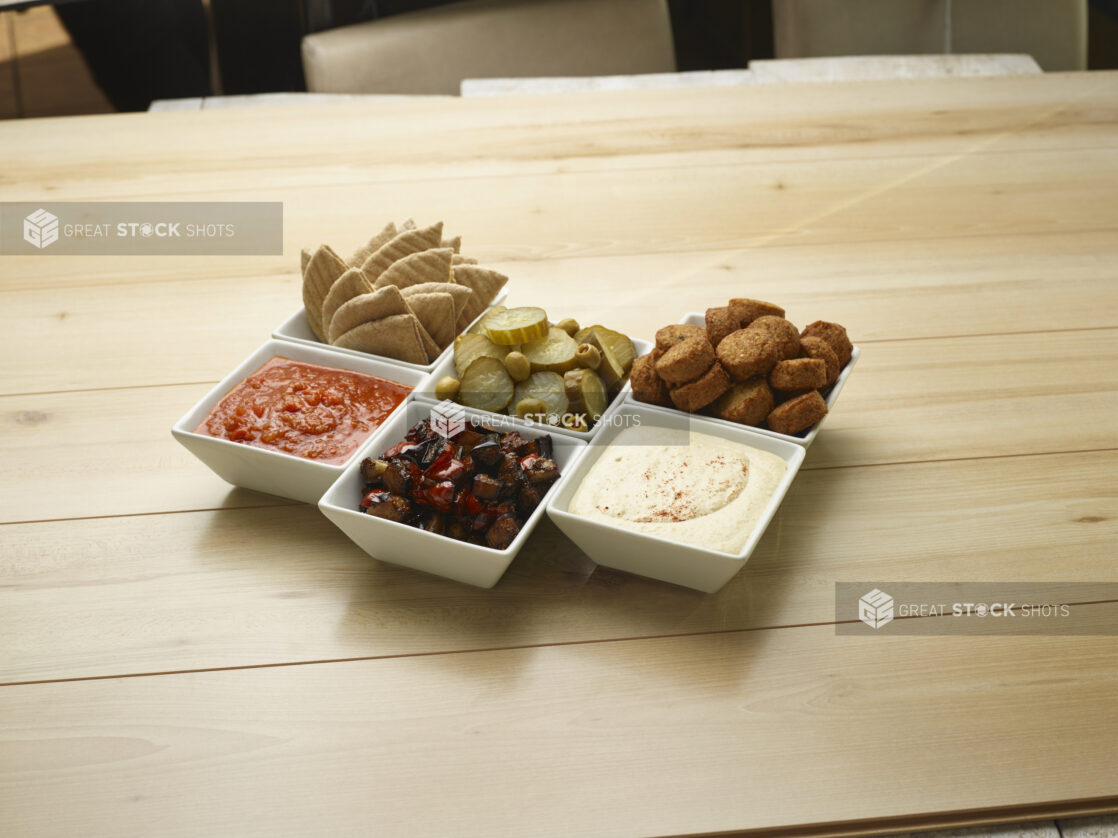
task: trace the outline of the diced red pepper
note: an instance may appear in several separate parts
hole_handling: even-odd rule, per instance
[[[466,514],[475,515],[484,511],[485,507],[481,500],[471,491],[465,496],[465,501],[463,506],[463,510]]]
[[[449,480],[456,483],[466,474],[467,469],[464,463],[456,458],[450,457],[445,464],[439,465],[437,460],[427,471],[427,475],[436,480]]]
[[[388,490],[384,489],[374,489],[365,494],[360,504],[360,509],[365,510],[383,496],[389,494]]]
[[[389,449],[382,455],[382,459],[388,459],[399,456],[408,451],[416,447],[416,444],[411,442],[403,441]]]
[[[445,467],[450,461],[454,459],[455,451],[454,447],[447,444],[438,455],[426,469],[426,473],[434,477],[434,472]]]
[[[446,480],[429,487],[423,491],[424,501],[431,506],[441,512],[450,512],[453,503],[455,492],[454,484],[450,481]]]

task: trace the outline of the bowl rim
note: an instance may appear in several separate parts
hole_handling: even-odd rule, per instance
[[[613,524],[585,517],[569,510],[569,499],[561,505],[559,500],[567,483],[581,482],[613,439],[624,428],[614,426],[587,447],[587,451],[563,479],[563,483],[548,500],[547,509],[549,516],[628,537],[640,543],[655,545],[707,557],[744,563],[752,553],[770,525],[800,469],[806,456],[806,447],[758,433],[749,426],[738,426],[728,423],[712,428],[703,427],[703,423],[697,423],[700,427],[691,429],[728,439],[734,435],[742,438],[735,441],[748,445],[752,442],[764,444],[761,450],[767,450],[781,457],[786,463],[786,470],[769,500],[761,516],[741,550],[731,553],[629,529]],[[671,411],[634,401],[620,406],[612,415],[647,413],[654,420],[669,421],[689,426],[692,419],[700,418],[682,411]],[[602,449],[596,457],[590,453],[590,448]]]
[[[353,357],[374,359],[413,370],[428,373],[432,372],[448,353],[453,351],[453,341],[433,360],[427,364],[421,365],[367,352],[341,347],[315,340],[284,334],[284,330],[288,330],[300,316],[305,317],[305,306],[300,305],[291,315],[286,318],[271,331],[270,338],[324,349],[328,351]],[[503,287],[489,305],[458,334],[463,333],[485,316],[493,307],[502,303],[507,297],[508,291]]]
[[[330,474],[339,474],[361,450],[363,446],[404,409],[414,392],[426,382],[428,374],[415,370],[403,369],[374,357],[347,359],[318,347],[301,345],[273,338],[269,338],[228,373],[176,421],[172,427],[172,435],[181,440],[188,439],[242,456],[261,456],[280,457],[286,462]],[[195,429],[231,390],[273,357],[283,357],[297,361],[380,377],[410,387],[412,389],[343,463],[323,463],[278,450],[248,445],[198,432]],[[395,376],[402,373],[407,378],[416,378],[415,383],[398,380]]]
[[[408,532],[432,545],[446,547],[450,545],[488,558],[508,556],[510,562],[517,555],[547,509],[548,501],[557,491],[565,476],[561,475],[549,488],[545,496],[525,521],[517,535],[507,548],[501,550],[458,540],[409,525],[368,515],[351,506],[343,506],[332,497],[341,491],[361,462],[374,449],[384,450],[402,440],[412,418],[406,409],[393,415],[357,451],[353,460],[347,462],[331,485],[322,495],[316,505],[322,513],[342,513],[372,530],[382,526],[394,527],[400,533]],[[576,467],[589,446],[585,439],[566,434],[561,439],[570,448],[562,467],[565,472]],[[409,399],[411,405],[423,411],[419,421],[429,416],[434,404],[421,399]],[[537,427],[517,430],[532,438],[551,434],[551,430]],[[485,422],[486,412],[467,408],[464,415],[467,420]],[[389,430],[396,431],[396,423],[400,423],[400,432],[389,434]],[[388,436],[394,440],[385,446]]]

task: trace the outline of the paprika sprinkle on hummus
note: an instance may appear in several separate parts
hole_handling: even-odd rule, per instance
[[[296,361],[277,356],[272,358],[228,393],[197,428],[195,432],[330,464],[342,464],[406,397],[412,388],[393,381],[366,374]]]
[[[678,431],[648,425],[623,429],[602,453],[569,503],[569,512],[633,531],[729,553],[739,552],[750,538],[787,468],[785,461],[774,454],[741,443],[691,431],[688,444],[680,445]]]

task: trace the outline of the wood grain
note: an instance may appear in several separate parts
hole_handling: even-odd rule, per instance
[[[914,154],[956,153],[974,140],[1006,140],[1024,149],[1113,145],[1112,122],[1118,94],[1118,73],[1048,74],[1029,80],[1025,97],[1021,79],[974,79],[914,80],[899,84],[850,84],[839,96],[834,89],[800,86],[631,91],[619,95],[573,94],[560,97],[492,97],[468,99],[354,101],[317,105],[309,118],[293,119],[290,108],[256,108],[204,113],[135,114],[83,120],[82,162],[64,157],[74,146],[64,130],[46,137],[35,126],[4,125],[0,142],[13,152],[0,187],[19,191],[26,201],[46,197],[64,200],[190,193],[228,185],[274,181],[294,185],[351,183],[369,171],[391,173],[401,180],[494,175],[520,170],[532,174],[555,169],[555,161],[601,169],[643,165],[668,154],[674,167],[708,152],[753,152],[752,161],[772,162]],[[131,144],[127,161],[116,152],[122,136]],[[260,142],[282,135],[282,147]],[[175,168],[178,161],[190,161],[191,171]],[[35,177],[46,168],[49,180]]]
[[[864,828],[905,815],[1048,803],[1051,811],[1068,811],[1067,799],[1113,795],[1118,733],[1118,641],[1115,637],[1033,638],[1023,661],[1021,638],[839,638],[830,626],[299,667],[0,688],[0,829],[7,834],[119,836],[220,834],[235,824],[240,835],[520,835],[561,836],[686,835],[854,820]],[[1118,604],[1084,607],[1113,622]]]
[[[286,504],[293,501],[227,485],[171,437],[170,427],[217,382],[190,385],[58,393],[45,395],[0,398],[0,522],[28,521]]]
[[[1100,234],[1078,239],[1052,238],[1046,245],[1022,244],[1024,265],[1007,264],[1003,248],[1016,246],[1006,238],[983,244],[896,244],[880,250],[851,245],[730,252],[677,253],[633,258],[600,258],[494,264],[512,275],[509,300],[514,304],[535,304],[585,322],[602,322],[644,339],[690,310],[704,310],[733,296],[748,295],[781,303],[799,326],[820,318],[844,323],[856,342],[1111,327],[1118,327],[1118,307],[1109,300],[1114,277],[1108,250],[1115,236]],[[8,316],[7,327],[0,332],[0,394],[216,381],[247,356],[299,306],[298,279],[292,275],[245,277],[223,284],[216,299],[213,280],[30,289],[0,295]],[[154,351],[141,324],[158,324],[161,339]],[[594,292],[604,281],[616,292],[606,299]]]
[[[385,207],[396,213],[444,218],[484,260],[604,253],[623,255],[686,248],[755,246],[775,236],[792,243],[937,237],[996,232],[999,218],[1014,217],[1014,233],[1069,231],[1076,222],[1096,223],[1089,201],[1100,178],[1112,180],[1115,139],[1108,127],[1118,109],[1118,73],[1030,78],[1029,97],[1004,95],[1020,89],[1020,80],[966,79],[869,86],[869,95],[829,99],[811,86],[640,92],[623,96],[580,95],[544,102],[528,98],[329,104],[295,124],[289,109],[248,109],[213,113],[118,115],[73,123],[83,138],[80,161],[63,126],[51,135],[14,123],[0,125],[0,146],[7,164],[0,176],[0,200],[285,200],[285,258],[239,260],[252,274],[294,271],[299,248],[325,240],[349,250],[384,221],[349,207]],[[132,258],[89,261],[79,273],[99,282],[164,274],[168,261]],[[822,222],[854,201],[917,180],[925,187],[902,195],[904,214],[877,200],[850,218]],[[1079,151],[1103,161],[1055,178],[1042,171],[1057,150],[1073,165]],[[55,259],[9,258],[14,274],[46,279],[55,275]],[[935,211],[935,186],[951,186],[952,216]],[[1040,191],[1030,211],[1005,213],[1006,207]],[[204,275],[215,271],[213,262],[183,260]],[[555,118],[556,100],[577,117]],[[283,151],[263,153],[282,133]],[[117,154],[121,144],[130,148],[127,162]],[[670,173],[694,168],[686,179]]]
[[[0,683],[327,659],[382,656],[828,622],[834,619],[834,582],[880,579],[986,581],[1118,581],[1112,546],[1118,536],[1118,451],[803,471],[744,570],[715,596],[597,568],[549,522],[543,522],[495,590],[481,590],[372,561],[309,505],[0,526],[0,632],[5,641]]]
[[[236,182],[186,194],[164,183],[164,199],[284,201],[284,270],[294,270],[301,247],[362,241],[385,220],[352,213],[351,206],[397,207],[399,214],[441,219],[489,261],[534,258],[543,252],[590,256],[702,249],[750,248],[797,241],[850,242],[1014,234],[1022,236],[1115,229],[1102,184],[1118,185],[1114,147],[1068,151],[1037,150],[1013,154],[968,152],[912,157],[696,166],[680,178],[674,169],[654,164],[638,169],[612,167],[599,170],[478,177],[413,178],[379,183],[277,184],[250,171],[235,171]],[[107,257],[127,272],[130,257]],[[20,257],[21,262],[45,262],[47,254]],[[151,200],[150,196],[123,194],[121,200]],[[951,201],[952,213],[942,213],[942,201]],[[680,217],[694,218],[702,223],[680,224]],[[591,204],[578,196],[596,195]],[[274,271],[275,259],[263,263]],[[1016,204],[1012,217],[1004,210]],[[477,200],[482,187],[486,201]]]

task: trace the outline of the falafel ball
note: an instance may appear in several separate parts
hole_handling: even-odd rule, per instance
[[[767,330],[739,329],[724,338],[719,344],[716,354],[719,361],[734,380],[744,381],[756,375],[766,375],[778,361],[778,351],[776,342]]]
[[[835,353],[841,367],[846,365],[851,360],[853,347],[844,327],[838,324],[824,321],[817,321],[804,328],[801,336],[808,337],[818,337],[827,342]]]
[[[761,316],[774,316],[782,318],[785,316],[785,310],[776,304],[764,301],[746,298],[734,298],[729,300],[728,307],[739,323],[739,328],[744,328]]]
[[[657,331],[655,335],[655,346],[661,352],[665,352],[676,344],[691,337],[706,336],[706,331],[704,327],[685,323],[666,326]]]
[[[740,321],[734,316],[729,307],[716,307],[706,309],[705,318],[707,335],[713,347],[717,348],[718,344],[727,336],[741,327]]]
[[[714,406],[714,414],[720,418],[731,421],[753,426],[761,424],[773,409],[774,403],[773,393],[763,376],[756,376],[746,381],[734,383],[717,401]]]
[[[837,380],[841,367],[836,354],[829,344],[821,338],[812,336],[801,337],[801,357],[810,358],[816,358],[824,361],[826,368],[826,377],[825,386],[830,386]]]
[[[813,390],[805,394],[798,396],[783,403],[770,412],[767,418],[768,427],[775,432],[792,435],[808,429],[823,418],[827,413],[827,405],[818,391]]]
[[[775,389],[785,391],[791,391],[817,389],[826,385],[826,365],[823,360],[812,358],[797,358],[778,362],[769,375],[769,383]]]
[[[758,330],[770,333],[777,345],[778,360],[785,360],[798,358],[800,354],[800,333],[793,324],[782,317],[766,315],[753,321],[747,328],[751,330]]]
[[[635,358],[631,367],[630,380],[634,398],[642,402],[670,407],[673,405],[666,385],[656,372],[653,359],[651,353]]]
[[[684,339],[665,351],[659,360],[655,362],[656,373],[669,385],[679,385],[696,379],[703,375],[715,361],[715,352],[707,337],[704,329],[700,336],[695,336]]]
[[[669,391],[671,399],[677,408],[690,412],[695,412],[714,401],[727,390],[730,385],[730,379],[723,367],[716,361],[711,364],[708,370],[696,379],[685,384],[673,388]]]

